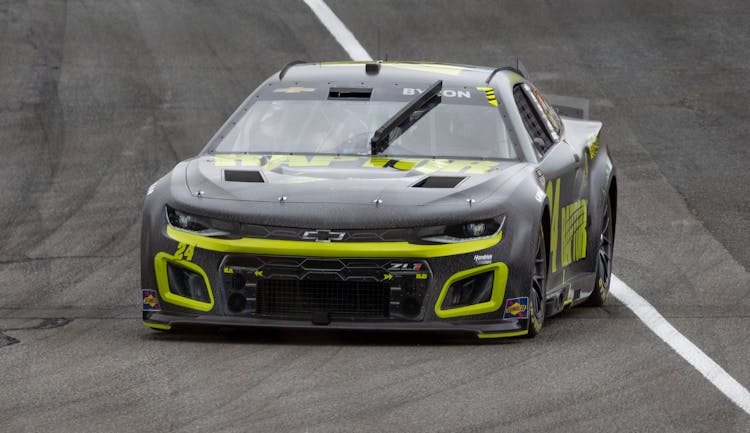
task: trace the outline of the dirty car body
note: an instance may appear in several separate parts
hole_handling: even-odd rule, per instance
[[[261,84],[242,104],[198,155],[182,162],[148,189],[143,212],[141,259],[144,324],[161,331],[193,325],[454,331],[492,338],[538,334],[545,318],[585,301],[602,304],[608,291],[616,205],[615,171],[598,122],[562,116],[530,82],[516,69],[402,62],[293,63]]]

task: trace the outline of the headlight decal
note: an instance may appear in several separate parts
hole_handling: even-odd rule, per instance
[[[471,222],[460,224],[447,226],[442,230],[442,234],[439,234],[423,237],[422,240],[430,242],[447,243],[455,243],[479,240],[492,238],[500,234],[504,226],[505,220],[505,216],[501,216],[497,218]]]

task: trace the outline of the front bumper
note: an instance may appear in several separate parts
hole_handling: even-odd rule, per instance
[[[323,327],[340,330],[432,331],[470,333],[482,338],[496,338],[526,335],[529,321],[524,318],[507,318],[504,308],[506,300],[527,296],[528,288],[524,278],[527,259],[513,260],[513,239],[500,233],[496,238],[455,244],[419,245],[402,242],[355,242],[327,243],[257,239],[226,240],[200,236],[163,225],[144,244],[142,254],[142,289],[158,294],[158,307],[143,312],[145,326],[163,330],[196,325],[289,328],[293,329]],[[491,300],[480,304],[445,310],[439,308],[449,284],[459,278],[487,271],[495,274]],[[185,270],[204,281],[207,292],[202,296],[179,296],[168,271],[169,267]],[[362,292],[354,297],[349,289],[355,285]],[[330,292],[323,297],[316,291],[321,288]]]

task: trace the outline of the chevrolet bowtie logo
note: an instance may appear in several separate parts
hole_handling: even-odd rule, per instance
[[[335,232],[328,230],[317,230],[313,231],[308,231],[304,232],[302,238],[305,240],[314,240],[317,242],[323,242],[340,241],[344,239],[345,233],[343,232]]]

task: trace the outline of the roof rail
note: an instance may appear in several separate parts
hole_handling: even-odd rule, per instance
[[[279,73],[279,80],[282,80],[288,69],[295,65],[307,63],[304,61],[298,60],[294,60],[289,62],[283,67]]]
[[[492,71],[488,77],[485,82],[489,84],[491,80],[497,72],[505,71],[509,71],[514,72],[520,75],[525,78],[526,78],[524,73],[519,69],[515,67],[509,66],[502,66],[504,67],[499,67],[492,70]]]

